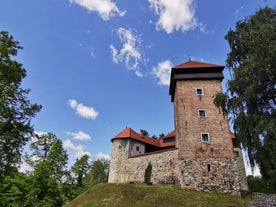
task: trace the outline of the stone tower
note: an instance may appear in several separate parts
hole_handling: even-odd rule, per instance
[[[191,61],[189,61],[180,65],[173,67],[171,73],[170,90],[171,100],[174,104],[174,116],[176,139],[176,146],[179,150],[178,154],[180,174],[180,183],[182,188],[192,190],[198,190],[219,192],[224,193],[238,194],[242,190],[246,190],[247,186],[244,179],[242,179],[241,172],[245,173],[244,166],[240,166],[240,161],[236,156],[233,145],[227,116],[225,117],[213,103],[216,94],[222,92],[221,82],[223,78],[223,66],[213,64]]]

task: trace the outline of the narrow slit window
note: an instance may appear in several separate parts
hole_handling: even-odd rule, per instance
[[[204,109],[200,109],[199,111],[198,109],[198,116],[201,117],[205,117],[206,115],[206,111]]]
[[[210,141],[209,134],[207,133],[201,133],[201,141],[207,143],[211,142]]]
[[[196,95],[203,95],[203,89],[201,88],[196,88]]]
[[[207,171],[210,172],[211,170],[211,165],[209,164],[207,164]]]

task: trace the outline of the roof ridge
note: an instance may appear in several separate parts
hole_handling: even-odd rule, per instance
[[[183,63],[173,67],[173,69],[176,68],[202,68],[207,67],[205,68],[216,67],[223,67],[224,69],[224,66],[211,63],[196,61],[189,60],[189,61]]]

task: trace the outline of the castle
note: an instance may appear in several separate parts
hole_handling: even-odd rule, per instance
[[[223,73],[224,66],[194,61],[190,61],[171,68],[171,77],[170,81],[169,94],[174,105],[174,118],[175,130],[174,130],[159,140],[148,137],[142,132],[138,133],[130,128],[126,128],[112,139],[112,150],[108,183],[124,183],[129,182],[140,183],[144,181],[145,170],[149,164],[152,166],[151,179],[151,183],[174,184],[180,184],[183,189],[212,192],[227,193],[235,195],[239,195],[241,191],[248,191],[242,153],[234,134],[230,130],[228,120],[213,103],[215,95],[222,92],[221,82],[223,79]]]

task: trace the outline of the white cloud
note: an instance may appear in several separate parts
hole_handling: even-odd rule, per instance
[[[78,115],[84,118],[88,119],[92,119],[94,120],[98,116],[98,112],[92,107],[86,106],[81,103],[79,103],[75,100],[74,99],[70,99],[69,101],[68,99],[68,104],[71,108],[75,110]]]
[[[251,167],[246,165],[246,173],[247,177],[249,175],[258,176],[256,177],[261,177],[261,175],[259,167],[257,166],[254,167],[253,171],[252,173],[252,168]]]
[[[176,31],[180,30],[184,32],[185,31],[191,30],[199,26],[196,17],[195,19],[195,14],[193,6],[193,0],[149,0],[150,6],[155,12],[155,14],[159,16],[159,20],[156,23],[156,29],[158,30],[162,29],[166,31],[168,33],[172,33],[175,29]]]
[[[170,60],[165,60],[165,61],[158,63],[157,66],[153,67],[152,72],[153,76],[157,78],[158,80],[158,84],[160,85],[164,85],[169,86],[170,82],[170,79],[171,69],[173,66],[173,65]]]
[[[114,62],[118,64],[120,63],[124,63],[128,70],[134,70],[136,75],[140,77],[144,76],[140,70],[140,65],[142,61],[141,42],[140,38],[132,33],[131,29],[120,28],[116,31],[122,44],[122,48],[118,51],[113,45],[110,45],[111,52],[113,61]]]
[[[97,155],[96,153],[95,160],[110,160],[111,159],[110,156],[101,152],[100,151]]]
[[[71,2],[69,3],[74,3],[79,5],[82,7],[83,7],[89,11],[93,11],[98,12],[98,13],[101,17],[104,20],[108,20],[112,17],[117,16],[115,15],[124,16],[126,12],[124,11],[120,11],[116,4],[110,0],[68,0]]]
[[[20,164],[18,171],[19,169],[19,172],[25,173],[29,173],[33,171],[34,170],[29,164],[24,161]]]
[[[70,149],[74,151],[74,157],[76,158],[80,158],[82,155],[87,154],[90,156],[90,153],[89,152],[85,152],[84,149],[83,145],[75,145],[70,141],[72,140],[68,139],[64,141],[63,142],[63,147],[66,149]]]
[[[91,138],[89,134],[85,133],[82,131],[80,131],[76,133],[68,131],[67,130],[66,134],[72,136],[74,139],[84,141],[91,140]]]

